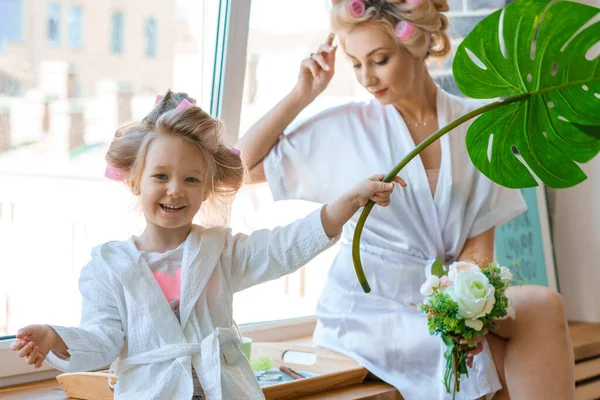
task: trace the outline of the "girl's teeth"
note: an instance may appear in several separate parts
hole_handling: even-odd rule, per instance
[[[178,207],[174,207],[166,205],[162,205],[165,209],[170,210],[179,210],[183,208],[183,206]]]

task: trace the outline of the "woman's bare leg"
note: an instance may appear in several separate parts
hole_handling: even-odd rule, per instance
[[[506,347],[509,341],[492,333],[492,334],[487,335],[487,342],[491,352],[502,387],[502,389],[494,395],[493,400],[508,400],[510,399],[506,382],[506,379],[504,367],[504,361],[506,354]]]
[[[516,312],[516,320],[504,319],[494,334],[506,339],[504,362],[504,371],[508,390],[512,399],[552,399],[569,400],[575,398],[574,357],[562,297],[553,290],[539,286],[509,287],[507,294]],[[496,354],[501,350],[501,346],[494,342]]]

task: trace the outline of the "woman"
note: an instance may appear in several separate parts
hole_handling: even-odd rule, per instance
[[[368,174],[390,169],[421,141],[445,125],[482,104],[455,97],[438,88],[426,70],[425,59],[430,56],[444,56],[450,52],[446,18],[440,13],[448,10],[446,0],[333,0],[331,15],[332,28],[353,65],[357,81],[376,98],[368,103],[350,103],[324,111],[281,135],[294,118],[324,90],[334,74],[336,47],[332,47],[332,37],[307,59],[303,61],[297,86],[241,138],[238,144],[255,182],[267,180],[276,200],[295,198],[325,203],[349,184]],[[439,337],[430,337],[425,318],[412,304],[424,300],[419,290],[432,259],[440,258],[447,262],[465,259],[493,259],[494,228],[508,221],[526,209],[519,191],[499,187],[480,173],[469,160],[465,145],[467,123],[428,147],[399,174],[409,186],[395,192],[390,207],[371,212],[361,239],[362,262],[373,292],[364,294],[352,268],[351,243],[358,214],[345,226],[341,245],[317,308],[318,323],[314,335],[315,343],[353,357],[379,378],[395,386],[405,399],[450,399],[442,384],[445,348]],[[508,293],[518,318],[505,320],[470,353],[469,377],[464,379],[456,398],[533,399],[574,399],[574,361],[562,300],[556,292],[539,286],[510,287]]]

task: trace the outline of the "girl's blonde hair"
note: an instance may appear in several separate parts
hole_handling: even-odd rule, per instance
[[[118,129],[106,155],[106,160],[109,165],[123,172],[125,181],[132,191],[136,194],[149,145],[160,134],[174,135],[194,144],[200,151],[206,166],[207,199],[211,206],[202,208],[203,215],[210,218],[215,217],[220,221],[226,216],[231,201],[244,182],[246,170],[239,154],[224,142],[221,122],[197,106],[180,109],[176,107],[184,100],[195,102],[185,93],[174,93],[169,90],[150,113],[139,123],[130,123]]]
[[[330,14],[332,30],[336,32],[343,30],[349,30],[360,25],[373,25],[381,27],[393,37],[415,57],[431,56],[436,57],[443,57],[449,54],[451,50],[450,40],[446,32],[448,20],[442,13],[449,10],[446,0],[421,0],[415,3],[410,3],[405,0],[362,0],[366,7],[365,14],[358,18],[351,15],[349,6],[350,0],[333,0]],[[398,39],[394,32],[395,26],[400,21],[410,22],[416,29],[409,39]]]

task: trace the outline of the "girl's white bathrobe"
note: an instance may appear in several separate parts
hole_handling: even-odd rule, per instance
[[[509,220],[527,208],[519,191],[506,189],[495,184],[478,171],[470,160],[465,143],[467,123],[441,138],[441,163],[436,191],[432,194],[426,172],[420,158],[415,158],[399,173],[409,186],[394,190],[389,207],[375,207],[366,222],[360,243],[362,263],[373,292],[365,294],[359,284],[352,263],[351,244],[359,212],[345,226],[338,255],[334,261],[317,308],[318,323],[314,335],[317,344],[351,356],[380,378],[398,388],[405,400],[451,399],[452,395],[446,393],[442,381],[445,365],[444,346],[440,338],[429,335],[425,316],[410,303],[423,303],[419,288],[425,280],[425,271],[433,259],[439,258],[448,263],[458,258],[467,240]],[[396,107],[373,100],[368,103],[350,103],[327,110],[290,129],[265,159],[264,170],[275,200],[300,199],[323,203],[328,202],[363,177],[388,172],[416,146]],[[488,346],[475,358],[473,368],[462,384],[456,399],[473,399],[496,392],[500,384]],[[438,88],[437,100],[438,126],[442,127],[482,104],[450,95]]]
[[[82,271],[79,284],[83,299],[81,325],[76,328],[53,326],[69,348],[70,358],[64,361],[51,352],[46,360],[63,371],[87,371],[101,368],[113,362],[111,368],[118,377],[115,393],[116,399],[191,399],[193,394],[192,364],[197,373],[207,399],[256,399],[264,397],[247,360],[239,348],[241,338],[232,317],[233,293],[249,287],[291,273],[334,243],[335,239],[328,238],[323,229],[319,209],[305,218],[284,227],[254,232],[250,235],[233,235],[225,228],[203,228],[195,225],[185,242],[181,278],[180,323],[177,319],[148,266],[132,240],[109,242],[94,249],[91,260]]]

